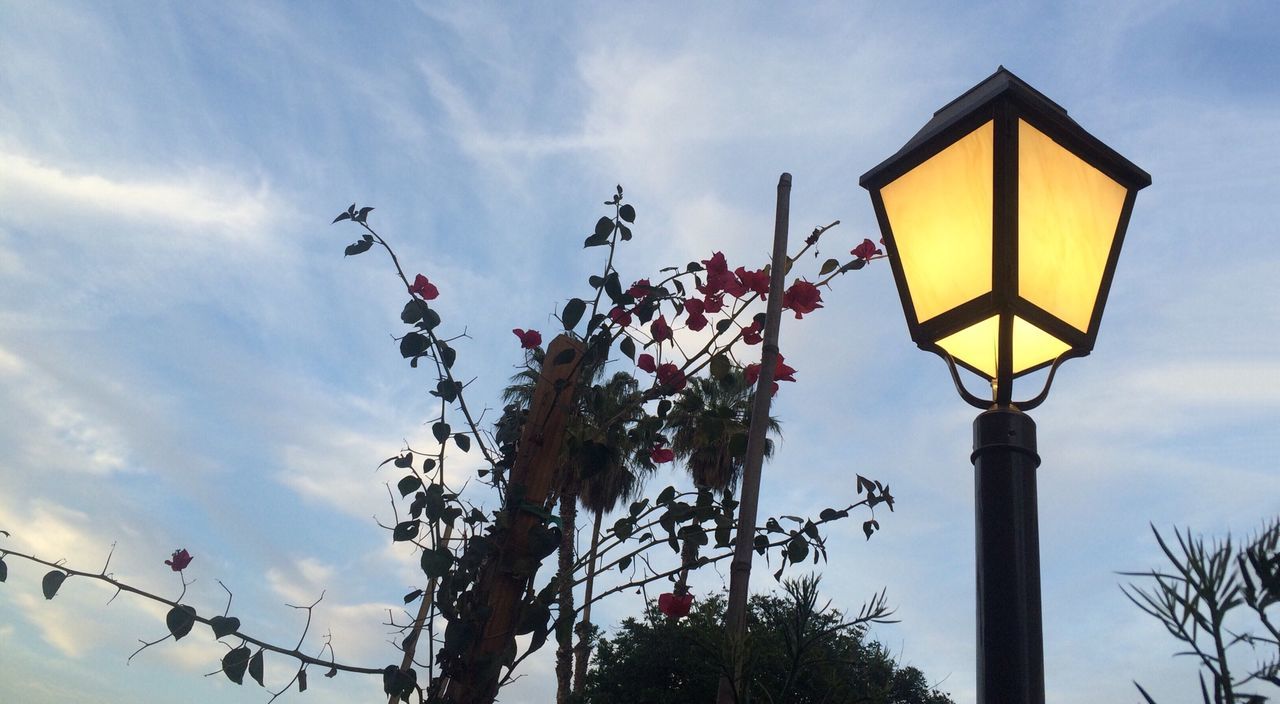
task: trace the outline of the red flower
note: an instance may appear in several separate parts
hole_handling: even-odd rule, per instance
[[[610,319],[621,327],[625,327],[630,325],[632,321],[632,317],[631,313],[621,306],[616,306],[610,311],[609,315]]]
[[[643,298],[649,295],[653,288],[648,279],[640,279],[633,283],[631,287],[626,292],[626,294],[635,298]]]
[[[656,445],[651,449],[650,458],[653,463],[658,464],[670,462],[674,460],[674,452],[669,448],[664,448]]]
[[[707,326],[708,320],[703,313],[705,309],[705,303],[700,299],[692,298],[684,301],[685,310],[689,315],[686,324],[689,329],[693,331],[699,331]]]
[[[772,394],[776,395],[779,387],[777,382],[784,381],[795,382],[794,374],[797,370],[785,364],[783,356],[779,353],[775,367],[774,378],[772,385]],[[761,364],[752,364],[747,366],[744,372],[745,380],[748,386],[754,386],[759,379],[761,368]]]
[[[863,242],[851,250],[851,254],[859,259],[868,260],[875,255],[882,254],[882,251],[876,247],[874,243],[869,239],[864,239]]]
[[[802,279],[794,281],[790,287],[784,292],[783,307],[794,311],[796,319],[802,319],[804,314],[811,313],[818,308],[821,308],[821,293],[815,285]]]
[[[740,297],[746,293],[747,289],[729,269],[725,258],[722,252],[715,252],[711,259],[703,260],[707,274],[707,283],[698,289],[702,293],[709,296],[722,292],[726,292],[735,297]]]
[[[693,594],[687,594],[680,595],[672,593],[664,593],[660,595],[658,602],[658,607],[661,613],[670,618],[675,619],[685,617],[689,614],[693,601]]]
[[[657,379],[660,385],[664,386],[672,392],[678,392],[684,389],[687,383],[686,377],[676,364],[668,363],[664,363],[657,368]]]
[[[654,373],[656,370],[656,365],[653,355],[647,354],[641,354],[636,361],[636,364],[638,368],[649,373]]]
[[[667,340],[671,340],[673,334],[671,329],[664,316],[659,316],[651,325],[651,334],[654,341],[660,343]]]
[[[436,299],[439,294],[437,287],[429,282],[427,278],[421,274],[417,274],[414,283],[410,288],[410,292],[419,296],[424,300],[428,301]]]
[[[726,259],[722,252],[715,252],[710,259],[702,261],[709,277],[721,275],[729,273]]]
[[[703,300],[704,306],[704,312],[713,314],[720,312],[723,308],[723,294],[709,294],[704,296]]]
[[[191,562],[193,558],[186,549],[180,549],[173,552],[170,560],[166,560],[165,564],[170,566],[172,571],[179,572],[185,569]]]
[[[762,343],[762,328],[759,321],[755,320],[750,326],[743,328],[742,335],[743,342],[749,345],[754,345]]]
[[[523,330],[518,328],[512,331],[519,339],[523,349],[530,349],[538,347],[542,341],[540,333],[535,330]]]
[[[735,271],[737,278],[741,284],[749,290],[754,292],[766,298],[770,287],[770,273],[765,269],[761,269],[753,272],[745,270],[745,267],[738,267]]]

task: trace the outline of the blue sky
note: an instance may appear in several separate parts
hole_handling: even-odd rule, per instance
[[[373,219],[407,263],[439,284],[444,320],[471,337],[457,346],[473,403],[490,405],[519,358],[512,327],[554,329],[553,315],[599,264],[579,244],[617,182],[640,213],[624,276],[725,251],[731,261],[763,261],[768,250],[778,173],[793,173],[792,233],[841,219],[829,242],[875,238],[874,216],[857,177],[903,144],[937,108],[1003,64],[1066,107],[1077,121],[1154,176],[1139,198],[1094,355],[1067,364],[1048,402],[1037,411],[1048,701],[1134,701],[1134,678],[1164,701],[1188,701],[1193,663],[1170,659],[1176,644],[1122,597],[1115,572],[1159,564],[1147,524],[1244,533],[1279,512],[1280,286],[1274,207],[1280,197],[1280,56],[1272,47],[1280,15],[1271,3],[1137,2],[1067,4],[779,3],[565,4],[510,9],[504,4],[118,4],[6,2],[0,8],[0,527],[14,534],[6,545],[94,568],[115,541],[114,573],[156,591],[177,586],[161,561],[179,545],[194,553],[192,600],[207,612],[221,608],[220,579],[236,592],[234,612],[268,639],[290,642],[301,624],[291,608],[327,592],[312,633],[332,632],[340,659],[380,666],[394,659],[382,621],[421,573],[372,521],[389,513],[380,462],[403,444],[428,444],[426,376],[408,369],[395,350],[403,293],[382,258],[340,256],[352,233],[327,223],[352,200],[377,206]],[[961,701],[973,699],[973,550],[970,409],[955,396],[941,362],[910,344],[887,266],[875,266],[839,283],[811,323],[784,322],[782,347],[798,378],[776,400],[785,437],[764,478],[763,512],[813,512],[852,492],[855,472],[890,483],[900,504],[869,543],[855,522],[834,529],[824,588],[837,605],[853,607],[884,586],[902,621],[874,634]],[[51,603],[39,597],[40,570],[13,560],[0,603],[0,700],[38,703],[68,700],[167,702],[180,690],[199,701],[262,701],[261,692],[206,677],[222,650],[205,637],[150,650],[125,667],[137,639],[163,635],[162,611],[73,579]],[[377,692],[374,680],[314,678],[307,702],[337,702]],[[548,651],[502,700],[544,703],[553,692]],[[623,596],[599,612],[605,622],[640,611],[640,596]],[[283,683],[289,668],[268,658],[268,682]],[[725,578],[709,571],[697,588],[717,590]],[[762,564],[752,587],[775,586]]]

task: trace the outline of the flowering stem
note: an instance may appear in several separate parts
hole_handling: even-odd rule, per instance
[[[120,591],[129,592],[153,601],[173,607],[179,606],[179,602],[173,601],[130,585],[103,574],[86,572],[69,568],[61,564],[47,561],[31,555],[0,549],[0,557],[10,555],[63,571],[69,576],[83,577],[107,583]],[[267,650],[294,658],[303,663],[344,671],[365,674],[382,674],[383,668],[353,666],[309,656],[295,648],[291,649],[271,644],[247,635],[236,630],[232,635]],[[208,625],[212,625],[210,620],[197,614],[191,614],[194,620]]]

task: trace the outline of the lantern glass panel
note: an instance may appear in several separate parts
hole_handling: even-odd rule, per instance
[[[958,360],[962,361],[991,378],[997,375],[999,319],[998,314],[941,339],[937,344]],[[1069,345],[1021,318],[1015,316],[1013,324],[1013,374],[1017,374],[1050,361],[1069,349]]]
[[[993,126],[989,121],[881,189],[881,194],[918,322],[923,322],[990,291],[992,286]]]
[[[1024,121],[1019,120],[1018,139],[1019,295],[1082,332],[1087,333],[1126,195],[1125,188]]]

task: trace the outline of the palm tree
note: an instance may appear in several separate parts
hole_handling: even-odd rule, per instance
[[[688,387],[679,394],[666,418],[666,426],[671,435],[671,447],[676,457],[683,460],[696,488],[716,491],[727,497],[732,495],[744,469],[748,433],[755,390],[747,384],[743,370],[735,370],[722,379],[699,377],[691,379]],[[687,591],[687,575],[690,568],[697,560],[699,546],[693,541],[686,541],[682,548],[683,569],[677,584],[677,594]],[[769,417],[767,431],[777,435],[781,426],[775,418]],[[773,454],[773,442],[767,436],[764,453],[767,458]]]

